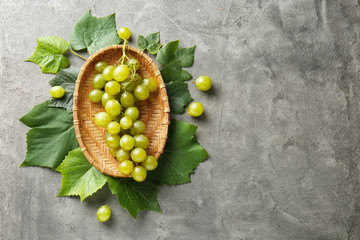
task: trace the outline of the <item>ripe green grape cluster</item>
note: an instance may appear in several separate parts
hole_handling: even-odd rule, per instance
[[[139,109],[135,104],[139,102],[148,99],[151,93],[156,91],[158,87],[157,80],[151,77],[143,79],[137,71],[140,67],[139,61],[135,58],[128,58],[124,53],[123,56],[116,65],[110,65],[104,61],[100,61],[95,64],[95,69],[98,74],[94,78],[92,82],[93,91],[91,90],[88,97],[91,102],[102,104],[106,112],[100,112],[94,116],[94,121],[97,126],[106,128],[107,132],[105,136],[105,140],[111,155],[115,157],[120,162],[119,171],[125,175],[131,175],[134,180],[141,182],[145,180],[147,175],[147,171],[153,170],[157,167],[158,163],[156,158],[147,154],[146,150],[149,145],[149,139],[144,135],[145,127],[144,122],[138,119],[139,115]]]

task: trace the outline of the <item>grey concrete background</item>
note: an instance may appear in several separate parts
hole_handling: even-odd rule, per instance
[[[360,239],[360,182],[359,177],[360,133],[359,32],[360,12],[356,1],[299,0],[295,1],[280,0],[186,1],[122,1],[80,1],[0,0],[0,93],[1,99],[0,118],[0,239],[279,239]],[[204,104],[206,113],[204,118],[194,119],[184,115],[178,117],[199,125],[198,138],[211,157],[199,166],[190,184],[160,188],[158,197],[163,213],[141,212],[135,222],[117,203],[116,197],[104,188],[81,204],[78,198],[57,198],[62,176],[48,169],[36,168],[18,168],[26,154],[25,134],[28,129],[17,120],[35,105],[49,98],[49,81],[53,75],[43,74],[37,65],[23,61],[35,51],[36,37],[59,36],[69,41],[71,27],[89,7],[96,16],[104,16],[116,12],[117,27],[128,26],[135,36],[160,30],[162,43],[180,38],[182,47],[197,45],[195,63],[189,70],[194,76],[209,75],[213,80],[213,91],[203,94],[193,85],[189,87],[193,97]],[[113,211],[112,220],[105,224],[99,223],[95,217],[97,208],[108,202]],[[73,66],[81,66],[82,60],[69,55]]]

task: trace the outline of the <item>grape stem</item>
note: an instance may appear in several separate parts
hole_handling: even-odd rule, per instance
[[[126,46],[128,42],[127,38],[126,40],[125,38],[124,41],[122,52],[122,55],[120,59],[118,60],[117,65],[121,62],[121,65],[123,65],[126,58],[128,61],[129,59],[126,55]],[[136,71],[135,69],[130,68],[131,74],[131,78],[129,82],[124,86],[124,90],[126,91],[126,87],[135,79],[135,75]]]
[[[79,57],[86,61],[87,59],[80,55],[70,49],[69,48],[69,52],[70,52]]]
[[[123,51],[122,60],[121,64],[124,64],[125,59],[126,55],[126,46],[127,42],[128,42],[126,38],[124,38]]]

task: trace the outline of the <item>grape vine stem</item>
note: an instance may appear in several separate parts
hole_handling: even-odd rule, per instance
[[[87,59],[80,55],[70,49],[69,48],[69,52],[70,52],[79,57],[86,61]]]

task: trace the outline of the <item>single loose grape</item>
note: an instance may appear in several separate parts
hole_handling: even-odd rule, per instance
[[[106,134],[105,139],[107,146],[111,148],[118,148],[120,145],[120,137],[121,136],[117,135]]]
[[[142,161],[142,165],[146,170],[150,171],[156,169],[158,165],[158,162],[156,158],[152,156],[148,156],[146,160],[143,163]]]
[[[146,169],[142,166],[138,166],[134,167],[134,168],[132,172],[132,177],[135,181],[139,182],[143,182],[146,179],[147,173]]]
[[[106,80],[104,79],[102,74],[97,74],[94,78],[92,82],[92,85],[94,89],[103,89],[106,83]]]
[[[56,98],[60,98],[64,96],[65,92],[64,88],[60,86],[55,86],[51,88],[50,93],[52,97]]]
[[[131,159],[135,162],[139,163],[145,161],[147,157],[146,151],[142,148],[134,148],[131,152]]]
[[[134,169],[134,165],[132,161],[128,160],[126,160],[122,161],[119,165],[119,170],[122,174],[126,175],[130,175],[128,174],[132,173],[133,169]]]
[[[201,103],[197,102],[193,102],[193,104],[192,102],[188,108],[188,113],[190,116],[197,117],[201,115],[202,115],[202,114],[204,110],[203,105]]]
[[[121,162],[126,160],[130,160],[130,152],[122,149],[123,148],[120,148],[117,153],[116,156],[116,157],[120,163]]]
[[[141,148],[146,149],[149,145],[149,141],[147,137],[145,135],[141,134],[142,135],[138,135],[134,136],[134,140],[135,142],[134,147],[137,148]]]
[[[107,125],[111,122],[111,117],[108,113],[104,112],[99,112],[101,113],[96,114],[94,118],[94,121],[97,126],[104,127],[104,128],[108,126]]]
[[[98,73],[102,73],[104,70],[108,65],[108,63],[104,61],[100,61],[95,64],[95,69]]]
[[[149,89],[144,84],[140,84],[136,86],[134,90],[134,94],[136,98],[142,101],[147,99],[149,96]]]
[[[132,121],[130,117],[126,116],[122,117],[120,120],[120,124],[121,128],[125,130],[130,128],[132,124]]]
[[[199,90],[204,91],[206,91],[210,89],[212,85],[212,81],[211,80],[208,76],[201,76],[196,79],[196,86]]]
[[[115,69],[115,66],[109,66],[105,67],[105,68],[102,73],[103,74],[103,78],[108,81],[112,80],[113,78],[113,73]]]
[[[104,205],[100,207],[97,211],[97,219],[101,222],[105,222],[110,218],[111,214],[111,209],[107,206],[109,205]]]
[[[121,148],[127,151],[131,151],[129,150],[133,149],[134,145],[134,140],[130,135],[126,134],[122,136],[120,140],[120,144]]]
[[[125,62],[126,65],[131,69],[132,69],[133,72],[137,71],[140,67],[140,63],[139,63],[138,59],[134,58],[131,58]]]
[[[126,80],[128,77],[130,73],[129,67],[126,65],[119,65],[121,66],[117,66],[116,68],[113,72],[113,78],[117,81],[121,82]]]
[[[102,101],[101,99],[102,103],[102,106],[105,107],[105,105],[107,102],[107,101],[111,100],[115,100],[115,96],[113,95],[111,95],[106,92],[104,92],[102,96]]]
[[[126,27],[122,27],[118,30],[118,34],[121,39],[129,39],[131,35],[131,34],[130,30]]]
[[[121,111],[121,107],[120,103],[116,100],[110,99],[112,100],[108,100],[105,105],[105,109],[108,114],[114,117],[119,115]]]
[[[111,156],[116,157],[117,154],[120,149],[121,148],[109,148],[109,152]]]
[[[132,94],[128,92],[126,92],[122,94],[120,99],[121,105],[125,107],[126,108],[132,107],[134,104],[135,99],[134,98]]]
[[[90,101],[96,103],[96,102],[100,102],[102,98],[103,92],[101,90],[97,89],[94,89],[90,91],[88,96]]]
[[[143,80],[143,84],[149,89],[149,92],[153,92],[157,90],[158,85],[156,80],[154,78],[150,77],[151,78],[146,78]]]
[[[105,84],[105,91],[111,95],[115,95],[119,93],[121,89],[121,87],[119,83],[115,81],[110,81]]]
[[[136,120],[132,125],[130,129],[133,135],[137,135],[142,134],[145,130],[145,126],[144,122],[143,122],[140,120]]]
[[[124,113],[124,115],[130,117],[132,121],[135,121],[139,116],[139,111],[137,107],[130,107],[126,109]]]
[[[115,135],[119,133],[121,128],[120,129],[120,124],[118,122],[112,121],[114,122],[110,122],[107,126],[107,132],[110,134]]]

